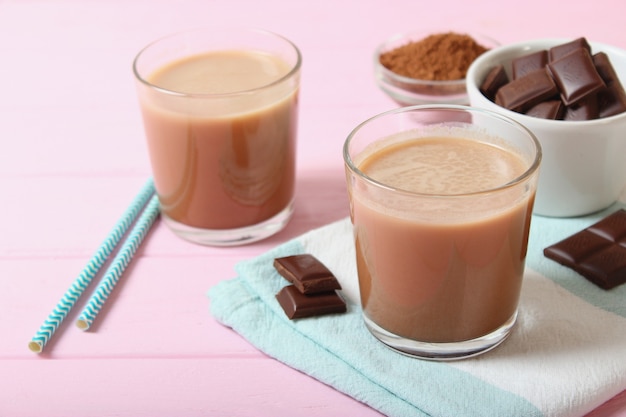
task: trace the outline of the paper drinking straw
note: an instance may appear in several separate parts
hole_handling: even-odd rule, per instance
[[[152,179],[149,179],[127,209],[109,234],[94,254],[85,267],[66,292],[32,339],[28,346],[30,350],[36,353],[41,353],[49,340],[66,317],[86,288],[97,274],[108,257],[113,251],[138,215],[155,192]]]
[[[149,202],[121,248],[80,315],[76,323],[79,328],[83,330],[88,330],[92,324],[110,294],[133,257],[137,249],[145,237],[157,216],[159,211],[157,196],[155,194]]]

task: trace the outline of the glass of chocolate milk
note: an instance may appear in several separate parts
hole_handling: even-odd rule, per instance
[[[541,158],[541,148],[533,133],[515,121],[488,111],[462,106],[427,106],[401,108],[375,116],[356,127],[345,142],[344,157],[354,235],[361,302],[366,326],[375,337],[393,349],[408,355],[431,360],[451,360],[474,356],[492,349],[506,339],[515,324],[524,270],[531,216]]]
[[[244,28],[198,30],[176,34],[157,40],[140,51],[134,61],[133,67],[155,186],[159,199],[162,218],[176,235],[196,243],[220,246],[238,245],[263,239],[283,229],[291,218],[293,211],[298,103],[301,63],[301,54],[294,44],[281,36],[261,30]]]

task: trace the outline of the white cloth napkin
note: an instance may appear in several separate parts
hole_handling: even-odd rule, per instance
[[[389,416],[582,416],[626,389],[626,284],[609,291],[600,289],[572,271],[544,257],[544,248],[593,223],[621,207],[617,204],[609,209],[591,216],[573,219],[552,219],[535,216],[532,222],[526,270],[517,323],[510,337],[496,349],[478,357],[454,362],[430,362],[407,357],[388,349],[369,334],[362,321],[359,301],[351,224],[347,219],[313,230],[258,257],[237,264],[237,278],[221,282],[210,289],[211,311],[216,319],[238,332],[265,353],[365,403]],[[328,266],[340,280],[348,306],[348,313],[290,321],[275,300],[275,294],[287,283],[272,267],[273,258],[310,252]]]

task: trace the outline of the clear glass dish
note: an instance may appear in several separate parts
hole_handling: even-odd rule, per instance
[[[465,78],[453,80],[437,81],[417,79],[399,75],[382,65],[380,61],[380,55],[411,42],[419,41],[432,34],[451,32],[469,35],[478,43],[486,48],[491,49],[500,45],[497,41],[483,35],[470,32],[443,30],[442,31],[416,32],[394,35],[379,46],[374,53],[374,69],[377,86],[399,104],[403,106],[422,104],[456,104],[465,105],[469,104]]]

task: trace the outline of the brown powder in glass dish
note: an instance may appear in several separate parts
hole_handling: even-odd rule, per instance
[[[399,75],[420,80],[442,81],[459,80],[465,78],[467,70],[472,62],[481,54],[488,50],[469,35],[447,32],[448,33],[432,34],[421,40],[411,42],[381,54],[379,59],[381,64],[391,71]]]

